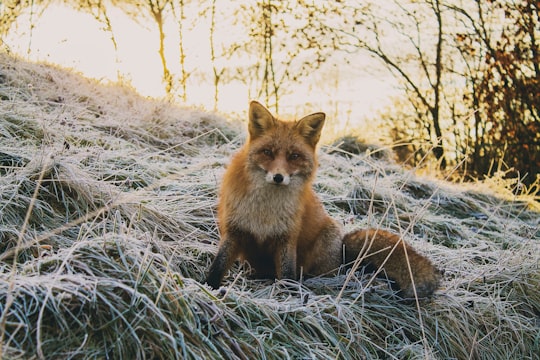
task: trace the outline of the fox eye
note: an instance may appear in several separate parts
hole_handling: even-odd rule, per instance
[[[289,155],[289,160],[298,160],[300,157],[301,156],[297,153],[293,153]]]
[[[273,156],[272,150],[268,149],[263,149],[262,152],[264,155],[269,157]]]

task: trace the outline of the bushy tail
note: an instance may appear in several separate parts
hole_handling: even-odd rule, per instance
[[[440,280],[440,273],[430,260],[416,252],[411,246],[407,244],[397,235],[384,230],[372,229],[359,230],[346,234],[343,239],[345,251],[345,263],[349,264],[360,260],[362,266],[366,266],[376,271],[380,270],[396,283],[399,290],[399,295],[404,298],[414,298],[416,288],[416,296],[420,298],[429,297],[438,288]]]

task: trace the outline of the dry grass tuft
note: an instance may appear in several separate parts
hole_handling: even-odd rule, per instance
[[[348,227],[375,226],[399,232],[445,271],[443,286],[431,301],[414,304],[400,302],[383,280],[373,280],[370,274],[355,273],[344,288],[345,274],[331,278],[315,278],[299,283],[292,281],[256,281],[245,278],[242,265],[232,270],[222,291],[216,293],[200,283],[215,252],[218,236],[215,224],[216,189],[225,164],[242,139],[238,127],[212,114],[141,98],[128,89],[101,85],[49,66],[32,64],[1,54],[0,79],[0,358],[109,358],[142,359],[224,358],[253,359],[353,359],[376,358],[401,359],[534,359],[540,352],[540,218],[528,196],[510,199],[511,191],[478,183],[468,188],[417,176],[382,158],[359,154],[340,156],[341,148],[322,148],[317,188],[330,212]]]

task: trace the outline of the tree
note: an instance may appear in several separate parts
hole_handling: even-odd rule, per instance
[[[215,35],[225,31],[231,33],[235,23],[234,20],[230,21],[230,15],[223,12],[226,8],[226,12],[237,11],[239,9],[232,9],[231,3],[224,7],[218,8],[217,0],[212,0],[209,8],[210,14],[209,44],[210,48],[210,58],[212,66],[214,94],[213,93],[214,106],[214,110],[217,110],[219,106],[219,99],[220,87],[226,77],[231,78],[230,74],[233,72],[232,68],[233,66],[230,61],[243,45],[235,39],[232,39],[236,36],[227,37],[227,39],[223,39],[218,43]]]
[[[339,2],[323,2],[264,0],[260,0],[253,4],[243,4],[241,8],[237,13],[238,24],[248,29],[247,37],[243,43],[242,49],[253,58],[259,59],[249,66],[239,71],[240,78],[252,80],[256,99],[262,97],[267,104],[279,113],[279,103],[282,96],[286,94],[288,85],[300,82],[328,62],[337,49],[347,50],[350,43],[347,39],[353,36],[336,24],[350,24],[349,16],[353,18],[352,14],[343,17],[348,9]]]
[[[29,0],[2,0],[0,3],[0,44],[4,43],[3,42],[3,37],[8,34],[10,29],[13,24],[25,9],[30,7],[33,2]]]
[[[187,72],[186,67],[185,58],[186,60],[186,52],[184,44],[184,23],[186,19],[185,12],[185,0],[179,0],[178,4],[178,8],[174,5],[174,1],[170,3],[172,11],[178,23],[179,49],[180,76],[179,82],[182,90],[180,97],[185,104],[187,101],[187,81],[190,74]]]
[[[526,183],[532,184],[537,178],[540,166],[539,82],[540,76],[538,2],[531,0],[515,1],[501,0],[477,0],[473,2],[425,0],[405,2],[395,0],[392,7],[372,3],[359,15],[354,33],[358,40],[358,47],[374,56],[401,81],[418,122],[406,124],[397,120],[396,125],[414,128],[419,142],[428,137],[433,142],[433,153],[443,167],[448,160],[452,164],[466,164],[461,172],[477,177],[492,175],[502,167],[514,169],[507,174],[522,177],[527,174]],[[406,130],[393,127],[396,140],[403,140],[403,135],[411,133]],[[419,156],[406,156],[415,164]]]
[[[464,75],[467,80],[467,91],[464,95],[464,101],[474,110],[474,123],[468,135],[472,148],[468,167],[473,175],[491,175],[499,169],[493,163],[498,161],[513,169],[512,175],[523,177],[526,173],[525,183],[532,184],[538,177],[540,166],[540,79],[539,31],[538,2],[531,0],[515,2],[500,0],[496,1],[478,0],[469,8],[454,6],[449,7],[464,26],[465,31],[455,34],[455,43],[466,65]]]
[[[78,4],[80,10],[90,12],[97,21],[105,25],[103,29],[110,34],[110,38],[113,45],[116,59],[116,64],[120,63],[119,62],[118,55],[118,44],[115,37],[110,18],[108,14],[107,8],[105,2],[102,0],[80,0],[74,4]],[[120,70],[117,66],[117,79],[120,80],[121,78]]]
[[[31,8],[33,13],[34,6],[40,9],[37,18],[43,13],[51,2],[50,0],[9,0],[0,2],[0,45],[3,37],[9,32],[12,25],[17,19],[27,8]],[[104,25],[104,30],[108,32],[115,51],[116,57],[118,53],[118,45],[112,27],[111,21],[108,14],[106,5],[103,0],[77,0],[73,1],[63,0],[66,5],[81,11],[90,13],[94,19]],[[30,25],[33,29],[33,23],[34,17],[32,17]],[[119,70],[117,67],[117,77],[120,78]],[[118,57],[115,62],[118,63]]]
[[[4,45],[3,39],[9,32],[12,26],[20,15],[27,9],[31,9],[31,21],[30,26],[32,30],[34,25],[33,22],[36,8],[40,10],[37,15],[37,18],[45,8],[49,5],[50,1],[48,0],[2,0],[0,3],[0,45]]]
[[[162,76],[165,87],[166,94],[171,95],[173,88],[173,78],[167,63],[167,59],[165,53],[165,37],[166,35],[164,30],[166,11],[167,7],[173,4],[175,0],[110,0],[117,7],[121,9],[133,19],[133,20],[138,21],[142,18],[149,17],[157,26],[159,38],[159,46],[158,53],[161,61],[163,74]]]
[[[447,163],[444,147],[445,135],[443,131],[441,110],[443,106],[443,77],[447,70],[445,66],[447,59],[443,48],[445,41],[444,19],[441,5],[439,0],[431,1],[413,1],[409,2],[393,1],[391,6],[386,2],[374,2],[360,12],[356,22],[355,34],[358,48],[367,52],[382,63],[401,83],[404,87],[405,92],[414,109],[419,122],[423,124],[428,137],[432,143],[433,152],[440,165],[444,169]]]

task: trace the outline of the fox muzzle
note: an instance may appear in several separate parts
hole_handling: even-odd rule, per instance
[[[281,173],[276,173],[268,172],[266,175],[266,181],[269,183],[279,185],[289,185],[290,181],[290,177],[289,175],[285,175]]]

